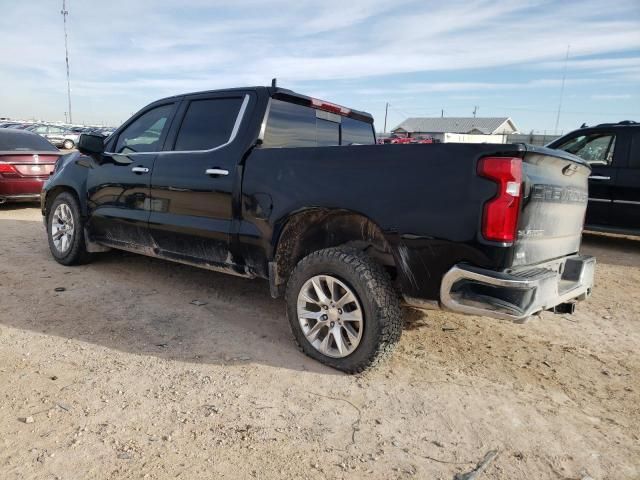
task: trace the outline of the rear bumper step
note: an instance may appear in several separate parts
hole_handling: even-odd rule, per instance
[[[544,310],[551,310],[568,314],[573,308],[563,304],[584,300],[592,293],[595,265],[595,257],[575,255],[561,260],[537,266],[529,269],[508,273],[492,271],[461,264],[455,266],[448,271],[443,278],[440,295],[442,305],[448,310],[468,314],[480,315],[515,321],[523,321],[532,315]]]

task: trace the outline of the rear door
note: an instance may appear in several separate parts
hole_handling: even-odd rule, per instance
[[[175,100],[149,106],[127,123],[117,136],[108,141],[102,163],[89,170],[87,181],[88,204],[90,216],[89,227],[91,235],[102,241],[119,247],[138,250],[151,247],[148,232],[148,224],[150,209],[150,186],[151,172],[156,158],[163,147],[178,101]]]
[[[234,216],[234,186],[239,183],[238,165],[244,153],[242,142],[235,141],[249,104],[255,97],[254,93],[234,91],[189,96],[184,99],[164,152],[156,159],[151,180],[151,212],[149,220],[150,231],[157,253],[170,259],[214,267],[225,267],[232,263],[229,246]]]
[[[589,201],[585,220],[585,224],[591,226],[601,225],[606,226],[611,225],[613,192],[617,174],[617,168],[613,165],[614,153],[616,149],[617,138],[613,131],[600,130],[594,131],[581,131],[554,148],[566,151],[582,158],[588,162],[592,169],[589,179]]]
[[[620,127],[619,140],[614,156],[614,165],[616,169],[616,179],[612,194],[611,215],[612,226],[623,230],[640,230],[640,128]]]

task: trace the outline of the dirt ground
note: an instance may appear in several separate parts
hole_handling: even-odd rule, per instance
[[[283,301],[270,299],[266,282],[246,280],[120,252],[104,253],[88,266],[69,268],[55,263],[49,254],[41,218],[37,207],[0,206],[0,479],[115,479],[309,478],[452,479],[456,473],[470,472],[490,449],[500,452],[481,479],[639,479],[640,471],[640,239],[586,235],[583,251],[599,257],[595,293],[572,317],[546,314],[523,325],[440,312],[411,314],[399,347],[389,362],[362,376],[347,376],[316,363],[299,353],[290,337]]]

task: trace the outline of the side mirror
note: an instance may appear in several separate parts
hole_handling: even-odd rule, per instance
[[[104,137],[100,135],[96,134],[81,134],[78,141],[77,145],[77,149],[82,153],[90,156],[97,155],[101,155],[104,151]]]

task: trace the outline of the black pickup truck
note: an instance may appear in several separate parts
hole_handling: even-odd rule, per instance
[[[66,266],[87,261],[92,254],[112,247],[241,276],[268,278],[273,297],[286,296],[288,316],[295,339],[306,354],[342,371],[359,372],[381,359],[398,342],[402,327],[401,301],[420,308],[440,306],[453,311],[521,321],[545,309],[572,313],[576,301],[587,298],[592,289],[595,259],[578,254],[587,199],[588,165],[578,157],[558,151],[521,145],[453,144],[376,145],[372,118],[368,114],[275,87],[253,87],[181,95],[153,102],[132,117],[108,138],[83,134],[78,145],[80,152],[63,157],[43,189],[42,206],[51,252],[56,260]]]
[[[592,167],[592,173],[589,179],[589,200],[585,222],[585,229],[589,230],[625,234],[640,235],[640,123],[629,121],[603,124],[590,127],[585,126],[566,135],[552,142],[549,147],[569,152],[583,158]]]

